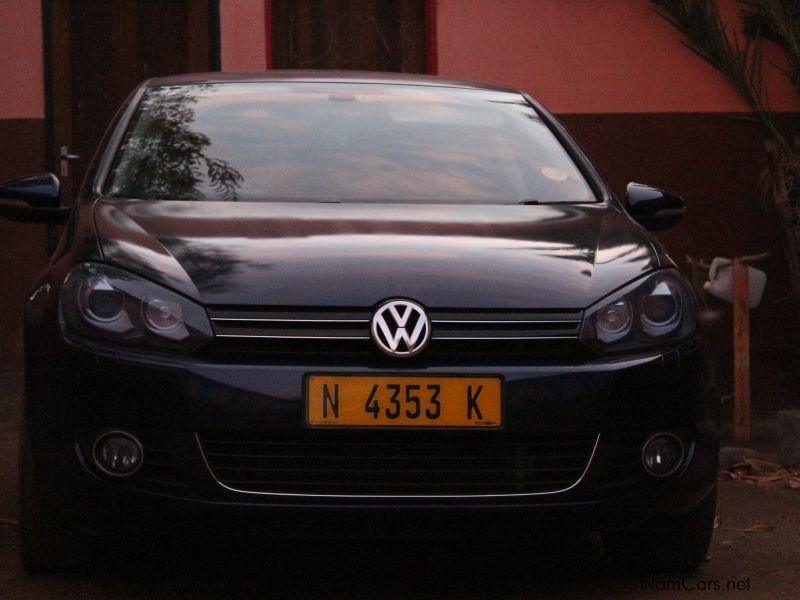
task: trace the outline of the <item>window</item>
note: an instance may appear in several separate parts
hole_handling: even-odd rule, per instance
[[[283,69],[330,69],[386,71],[424,74],[426,62],[425,27],[425,0],[274,0],[272,5],[273,53],[274,68]]]

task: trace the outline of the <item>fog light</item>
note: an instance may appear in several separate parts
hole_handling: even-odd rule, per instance
[[[132,475],[138,471],[143,461],[143,447],[137,438],[131,434],[121,431],[108,431],[98,437],[93,446],[93,458],[96,465],[103,473],[115,477],[123,477]]]
[[[644,468],[653,477],[666,477],[675,473],[680,467],[684,458],[684,448],[682,442],[676,435],[669,433],[659,433],[648,439],[642,447],[642,460]]]

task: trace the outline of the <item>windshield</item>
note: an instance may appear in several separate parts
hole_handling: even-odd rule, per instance
[[[175,200],[455,203],[586,202],[596,201],[582,174],[533,108],[518,93],[426,86],[351,83],[269,82],[170,86],[147,89],[122,140],[106,182],[105,193],[111,197]]]

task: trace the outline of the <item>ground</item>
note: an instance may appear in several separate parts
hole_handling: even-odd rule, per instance
[[[16,454],[19,388],[19,377],[0,373],[0,599],[78,598],[82,599],[223,598],[504,598],[685,598],[734,597],[766,599],[797,598],[800,585],[800,490],[766,489],[727,480],[720,482],[719,519],[708,561],[694,574],[636,576],[614,573],[606,564],[598,538],[592,535],[560,537],[556,531],[524,547],[502,543],[324,542],[241,545],[208,540],[168,543],[159,541],[132,554],[114,550],[114,556],[99,557],[88,572],[59,576],[35,577],[24,574],[18,562]]]

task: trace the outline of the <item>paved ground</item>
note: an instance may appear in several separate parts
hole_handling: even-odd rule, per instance
[[[67,576],[31,577],[24,574],[17,561],[16,492],[17,380],[0,374],[0,599],[40,599],[227,598],[533,598],[538,597],[585,598],[798,598],[800,585],[800,490],[767,490],[732,482],[721,482],[720,509],[721,527],[716,531],[709,561],[692,576],[644,578],[611,573],[604,561],[598,539],[591,535],[561,540],[555,535],[522,549],[504,544],[436,543],[301,543],[244,547],[208,540],[202,544],[169,544],[148,548],[134,556],[122,555],[100,558],[89,572]],[[775,527],[773,531],[740,532],[755,525]]]

